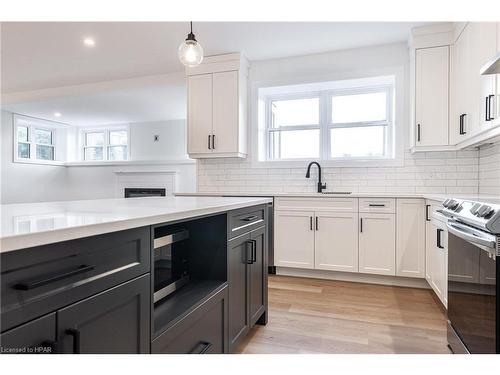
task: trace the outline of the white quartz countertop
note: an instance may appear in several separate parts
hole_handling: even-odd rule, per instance
[[[160,223],[197,217],[272,202],[272,199],[263,197],[231,197],[211,196],[193,197],[155,197],[124,199],[107,199],[53,202],[15,204],[0,205],[1,215],[0,252],[4,252],[95,235]]]
[[[500,196],[472,195],[448,194],[441,194],[423,193],[419,194],[411,193],[363,193],[335,194],[303,193],[286,193],[280,192],[276,193],[250,192],[203,192],[199,193],[190,192],[186,193],[176,193],[175,196],[205,196],[234,197],[238,196],[241,197],[302,197],[325,198],[414,198],[427,199],[442,202],[446,199],[449,198],[472,200],[487,203],[491,203],[500,204]]]

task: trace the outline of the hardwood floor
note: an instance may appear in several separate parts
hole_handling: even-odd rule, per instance
[[[278,276],[269,276],[269,323],[265,326],[255,326],[239,348],[239,353],[266,354],[295,353],[450,353],[447,347],[445,314],[434,299],[430,290],[324,280]]]

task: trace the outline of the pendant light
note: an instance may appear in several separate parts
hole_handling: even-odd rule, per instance
[[[190,26],[191,30],[186,39],[178,48],[178,53],[181,63],[188,67],[193,67],[198,65],[202,62],[203,58],[203,49],[201,45],[196,40],[192,30],[192,22],[190,22]]]

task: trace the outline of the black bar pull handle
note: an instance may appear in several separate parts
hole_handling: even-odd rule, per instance
[[[466,115],[465,113],[460,115],[460,126],[459,133],[460,135],[464,135],[466,134],[465,127],[465,119]]]
[[[209,351],[212,346],[212,344],[208,342],[202,341],[198,343],[189,354],[205,354]],[[199,350],[195,350],[199,348],[202,348]]]
[[[255,220],[259,218],[260,217],[256,215],[252,215],[247,217],[246,217],[241,220],[248,222]]]
[[[363,218],[360,218],[360,231],[362,234],[363,230]]]
[[[212,149],[216,150],[215,149],[215,136],[216,135],[212,134]]]
[[[493,118],[495,117],[491,116],[492,108],[492,104],[491,100],[493,99],[495,95],[492,94],[488,96],[488,104],[489,108],[488,113],[488,117],[490,121],[493,120],[495,119]]]
[[[315,228],[317,232],[319,229],[319,219],[316,215],[315,220]]]
[[[441,249],[445,249],[444,248],[441,243],[441,233],[444,231],[441,229],[437,229],[437,235],[436,242],[436,246]]]
[[[208,148],[210,151],[211,147],[211,135],[208,135]]]
[[[485,101],[485,121],[490,121],[489,107],[489,96],[486,96]]]
[[[95,267],[92,265],[82,265],[77,268],[65,271],[59,274],[54,275],[44,276],[40,278],[22,281],[14,285],[14,289],[21,290],[28,290],[40,287],[47,284],[67,278],[92,270]]]
[[[426,221],[430,221],[429,211],[430,205],[426,205]]]
[[[252,240],[248,240],[247,242],[246,240],[246,245],[245,258],[246,258],[244,263],[248,264],[252,264],[253,262],[253,251],[254,244]],[[250,255],[249,252],[249,246],[250,248]]]
[[[419,124],[417,124],[417,141],[420,142],[421,140],[421,125]]]
[[[257,260],[257,250],[256,252],[257,245],[257,241],[255,240],[251,240],[252,242],[252,263],[255,263]]]
[[[68,335],[72,336],[73,338],[73,353],[75,354],[79,354],[80,352],[80,331],[77,329],[68,329],[64,332]]]
[[[371,203],[370,202],[369,207],[384,207],[387,205],[383,204],[373,204]]]
[[[313,218],[314,217],[310,216],[310,229],[312,232],[313,228]]]

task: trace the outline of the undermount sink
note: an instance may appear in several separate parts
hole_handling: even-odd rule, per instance
[[[352,193],[352,192],[333,191],[329,192],[321,192],[321,194],[330,195],[348,195]]]

